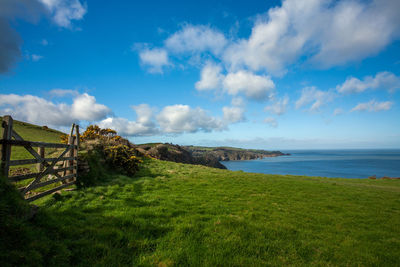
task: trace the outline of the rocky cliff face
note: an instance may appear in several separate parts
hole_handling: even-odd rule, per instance
[[[227,168],[219,161],[242,160],[246,160],[259,159],[267,157],[271,157],[287,155],[279,151],[253,150],[249,150],[236,148],[222,147],[213,148],[205,147],[183,146],[168,144],[154,143],[156,144],[150,144],[136,145],[135,148],[142,153],[161,160],[173,161],[174,162],[192,164],[203,165],[216,168],[225,169]]]
[[[235,148],[229,148],[223,147],[211,148],[201,147],[187,146],[186,149],[191,152],[193,156],[198,156],[211,155],[216,158],[220,161],[243,160],[261,159],[267,157],[272,157],[288,155],[279,151],[254,150],[241,149]]]
[[[178,145],[166,144],[147,144],[143,145],[137,145],[136,149],[142,153],[161,160],[174,161],[172,162],[185,163],[190,164],[203,165],[216,168],[225,169],[227,168],[223,165],[222,165],[216,157],[212,155],[202,155],[196,156],[191,153],[185,148]]]

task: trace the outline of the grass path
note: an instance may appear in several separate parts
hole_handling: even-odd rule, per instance
[[[58,201],[51,197],[37,202],[43,208],[29,229],[29,236],[13,240],[16,249],[9,253],[17,263],[23,263],[25,258],[34,256],[36,263],[49,266],[71,265],[76,266],[244,266],[290,265],[299,266],[317,265],[322,266],[397,266],[400,255],[400,181],[384,180],[331,179],[243,173],[161,161],[148,160],[135,178],[111,174],[101,185],[72,192],[65,192]]]

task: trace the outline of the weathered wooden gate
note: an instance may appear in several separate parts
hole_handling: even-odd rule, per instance
[[[68,141],[68,144],[53,143],[37,142],[24,140],[18,133],[13,130],[13,120],[11,116],[4,116],[2,124],[3,130],[3,139],[0,140],[2,146],[1,155],[0,175],[4,176],[12,182],[16,182],[34,178],[29,184],[19,189],[22,194],[27,201],[32,201],[52,193],[76,183],[77,176],[79,139],[79,126],[74,124],[72,126]],[[13,176],[9,176],[11,166],[30,164],[34,164],[38,164],[38,172]],[[34,157],[33,159],[11,160],[11,151],[12,146],[22,146]],[[64,149],[58,157],[52,158],[45,158],[44,148],[60,148]],[[61,182],[63,184],[43,192],[33,192],[31,191],[57,182]],[[60,168],[56,168],[56,164],[61,161],[64,163]],[[39,147],[37,153],[32,147]]]

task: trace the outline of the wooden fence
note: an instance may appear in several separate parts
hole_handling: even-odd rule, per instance
[[[79,144],[79,126],[74,124],[72,126],[68,141],[69,144],[37,142],[24,140],[13,128],[13,120],[11,116],[4,116],[2,124],[3,130],[3,137],[0,141],[1,146],[2,144],[1,154],[0,175],[4,176],[12,182],[17,182],[34,178],[30,183],[23,187],[19,188],[21,193],[27,201],[32,201],[52,193],[69,186],[75,183],[77,178],[78,164],[77,160]],[[37,164],[37,172],[14,176],[10,176],[10,166],[25,165],[26,164]],[[12,146],[22,146],[35,158],[27,159],[11,160],[11,156]],[[58,157],[50,158],[45,158],[45,148],[53,148],[64,149]],[[33,192],[31,191],[57,182],[61,182],[63,184],[43,192]],[[37,147],[37,152],[32,148]],[[61,166],[56,165],[59,163],[62,162]]]

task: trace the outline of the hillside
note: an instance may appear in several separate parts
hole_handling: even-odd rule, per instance
[[[210,167],[222,169],[226,169],[226,167],[219,162],[218,158],[213,155],[209,154],[194,155],[187,148],[182,146],[165,143],[166,144],[158,143],[150,143],[148,144],[135,145],[134,147],[143,154],[150,156],[157,159],[176,162],[179,163],[193,164],[198,165],[202,165]]]
[[[13,122],[13,128],[20,136],[26,140],[33,141],[39,141],[53,143],[60,143],[60,136],[64,134],[64,133],[56,130],[41,126],[39,126],[15,120]],[[32,158],[31,154],[22,147],[12,147],[12,159],[23,159]],[[0,127],[0,139],[3,135],[3,129],[4,128]],[[2,117],[0,117],[0,123],[2,123]],[[49,153],[54,151],[48,150],[48,154]]]
[[[39,200],[40,211],[34,220],[19,223],[17,227],[8,225],[0,240],[0,262],[16,266],[34,262],[38,266],[231,266],[311,266],[396,266],[400,255],[400,182],[395,180],[334,179],[256,174],[245,173],[157,160],[146,160],[134,178],[108,172],[98,167],[107,178],[98,185]]]
[[[241,160],[245,160],[260,159],[267,157],[274,157],[278,156],[289,155],[278,151],[272,151],[252,149],[246,149],[230,147],[212,147],[190,146],[183,147],[188,150],[192,155],[196,157],[205,156],[211,156],[215,157],[219,161]]]
[[[133,146],[142,153],[158,159],[182,163],[194,164],[223,169],[227,168],[219,161],[240,160],[244,160],[261,159],[267,157],[273,157],[287,155],[279,151],[271,151],[251,149],[247,149],[228,147],[212,147],[190,146],[182,146],[166,143],[165,144],[159,143],[147,143]]]
[[[225,170],[197,165],[143,158],[139,171],[132,177],[124,176],[114,168],[108,168],[96,153],[87,153],[90,170],[86,178],[93,181],[92,185],[80,187],[74,191],[63,191],[32,202],[39,207],[39,211],[32,219],[29,215],[30,208],[19,196],[14,186],[0,179],[0,266],[236,266],[397,266],[400,253],[400,180],[340,179],[298,176],[269,175]],[[159,144],[145,144],[136,147],[148,151],[154,150],[160,157],[183,153],[178,157],[192,156],[187,150],[175,145]],[[60,132],[44,130],[40,127],[21,124],[20,134],[43,134],[41,141],[48,141],[46,135],[56,138]],[[217,148],[217,152],[226,149],[243,152],[234,148]],[[200,148],[214,153],[215,148]]]

